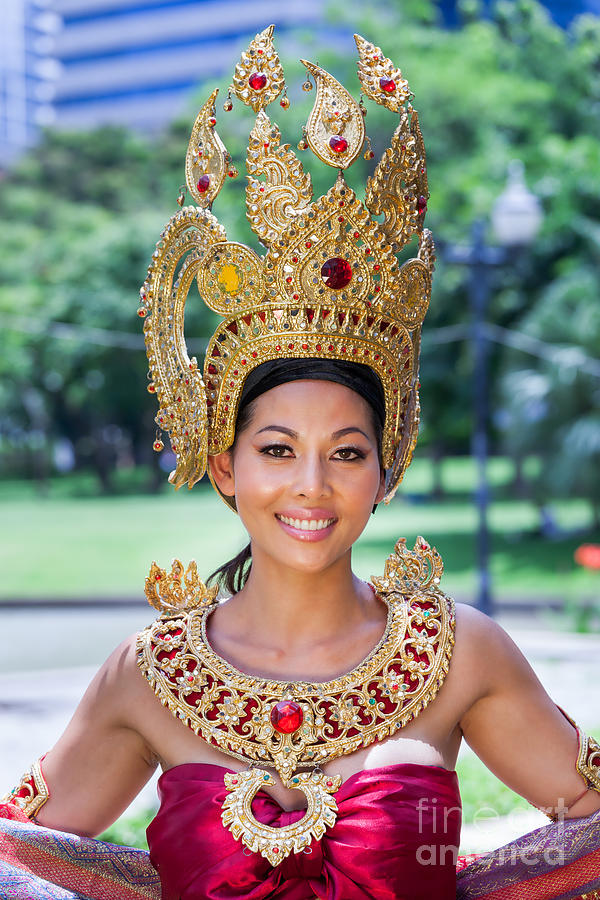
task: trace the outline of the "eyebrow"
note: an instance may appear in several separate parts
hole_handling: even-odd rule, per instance
[[[299,436],[297,432],[283,425],[269,425],[259,430],[256,434],[273,431],[285,434],[293,439],[297,439]],[[369,436],[361,429],[356,426],[349,426],[332,433],[332,437],[335,441],[348,434],[356,432],[359,433],[369,440]]]

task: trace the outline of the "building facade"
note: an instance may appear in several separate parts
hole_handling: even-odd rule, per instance
[[[136,0],[3,0],[0,34],[0,169],[9,165],[22,150],[33,143],[41,125],[52,125],[65,129],[86,129],[111,122],[151,133],[168,123],[186,106],[190,93],[201,80],[228,77],[233,63],[251,35],[273,22],[281,30],[302,25],[312,30],[322,29],[327,0]],[[600,13],[600,0],[550,0],[545,4],[557,22],[565,27],[575,15],[587,11]],[[455,20],[456,0],[437,0],[446,22],[451,27]],[[335,30],[328,24],[328,33],[335,40]]]

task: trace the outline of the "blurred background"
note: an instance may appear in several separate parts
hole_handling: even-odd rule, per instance
[[[154,454],[156,400],[148,394],[138,295],[155,242],[176,203],[191,126],[200,103],[219,85],[218,130],[242,173],[253,113],[237,102],[234,113],[220,112],[235,63],[255,33],[273,21],[292,108],[270,111],[294,147],[315,97],[302,91],[301,56],[318,61],[358,96],[353,32],[367,36],[400,66],[414,93],[428,153],[429,201],[427,220],[439,248],[433,298],[424,329],[421,368],[422,430],[414,461],[395,500],[374,517],[354,552],[359,575],[377,574],[399,535],[423,535],[443,553],[446,591],[500,619],[537,667],[554,698],[600,732],[600,700],[585,691],[577,711],[571,698],[592,678],[600,644],[600,0],[443,0],[228,2],[193,0],[4,0],[0,34],[0,511],[2,525],[0,601],[0,708],[5,726],[0,735],[2,783],[54,740],[91,673],[117,642],[152,619],[142,588],[150,563],[195,558],[203,577],[239,550],[245,538],[239,523],[205,482],[177,495],[165,481],[174,461],[169,450]],[[245,221],[243,175],[225,185],[213,208],[231,236],[259,248]],[[367,128],[376,156],[372,163],[359,159],[347,177],[359,193],[396,127],[392,114],[368,104]],[[191,295],[185,308],[189,350],[200,355],[214,327],[214,315]],[[515,803],[478,770],[472,799],[492,793],[505,817]],[[305,152],[317,196],[331,185],[334,174]]]

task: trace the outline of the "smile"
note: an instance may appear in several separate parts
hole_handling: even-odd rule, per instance
[[[283,515],[276,514],[276,518],[283,523],[299,530],[310,531],[318,531],[323,530],[331,526],[336,520],[335,518],[323,519],[315,520],[317,519],[304,519],[290,518]]]

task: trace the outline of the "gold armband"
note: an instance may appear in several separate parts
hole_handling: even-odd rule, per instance
[[[31,820],[49,798],[50,793],[42,772],[41,759],[32,765],[31,769],[23,776],[18,784],[3,798],[2,802],[14,805],[22,811]]]
[[[592,789],[600,793],[600,744],[592,737],[588,737],[572,718],[557,703],[557,708],[576,730],[578,739],[578,752],[575,767],[577,772],[586,781],[586,789],[569,804],[573,806],[583,798],[588,790]],[[558,821],[558,815],[541,809],[552,821]]]
[[[576,770],[584,779],[588,785],[588,789],[592,789],[600,793],[600,746],[596,740],[592,737],[588,737],[570,716],[558,705],[558,708],[569,722],[573,725],[577,732],[578,740],[578,754],[576,764]]]

